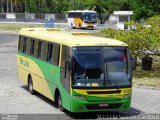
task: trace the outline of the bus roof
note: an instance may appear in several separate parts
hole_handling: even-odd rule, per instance
[[[19,35],[27,36],[30,37],[47,41],[56,43],[65,45],[70,47],[79,46],[128,46],[125,43],[120,41],[108,38],[106,38],[94,36],[86,32],[69,32],[64,30],[49,28],[22,28],[19,33]]]
[[[71,10],[73,11],[68,11],[68,13],[73,12],[81,12],[85,13],[86,12],[96,13],[96,11],[86,10]]]

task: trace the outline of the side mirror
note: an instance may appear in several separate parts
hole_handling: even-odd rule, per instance
[[[69,58],[67,63],[68,63],[67,67],[68,65],[68,71],[71,71],[72,69],[72,60]]]

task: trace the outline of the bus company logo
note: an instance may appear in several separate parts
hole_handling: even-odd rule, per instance
[[[20,59],[20,64],[25,65],[23,66],[29,67],[29,62],[24,60],[21,58]]]

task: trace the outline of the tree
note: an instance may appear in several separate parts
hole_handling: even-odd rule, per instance
[[[85,5],[87,1],[88,3],[88,0],[68,0],[69,5],[69,9],[72,10],[81,10],[85,9]]]
[[[2,0],[0,2],[0,12],[4,13],[4,3],[3,5],[4,1]]]
[[[106,37],[108,37],[116,39],[123,41],[128,44],[131,50],[132,54],[135,54],[139,56],[142,56],[147,53],[152,54],[159,56],[160,56],[160,22],[160,15],[149,18],[145,23],[145,25],[141,25],[141,24],[134,21],[128,23],[126,24],[131,26],[129,27],[133,27],[134,26],[135,28],[127,32],[125,31],[119,30],[107,29],[103,29],[101,32],[105,33]],[[147,25],[151,25],[151,27],[147,27]]]
[[[130,0],[129,2],[132,10],[134,11],[134,15],[133,16],[134,20],[139,20],[143,18],[146,19],[155,15],[156,15],[160,14],[160,0]]]
[[[26,2],[27,10],[28,12],[33,13],[64,13],[69,10],[69,1],[71,0],[27,0]]]
[[[109,17],[112,12],[118,10],[129,10],[130,7],[129,4],[128,0],[87,0],[88,2],[86,3],[89,3],[89,9],[97,11],[98,14],[101,21],[100,23],[102,24],[106,23],[105,22]],[[102,15],[103,13],[108,14],[103,20]]]

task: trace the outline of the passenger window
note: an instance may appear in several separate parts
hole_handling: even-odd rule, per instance
[[[30,51],[30,55],[34,55],[34,49],[35,45],[34,47],[35,41],[34,39],[31,39],[31,44]]]
[[[23,36],[19,36],[19,41],[18,50],[21,52],[23,52],[23,48],[24,38]]]
[[[26,53],[29,54],[30,54],[31,41],[31,39],[30,38],[26,38],[27,42],[26,40]]]
[[[39,41],[37,40],[35,40],[34,47],[34,56],[37,57],[38,57],[38,51]]]
[[[47,62],[52,63],[53,63],[53,54],[52,56],[53,49],[53,44],[48,43],[47,52]]]
[[[52,51],[53,57],[53,64],[58,65],[59,65],[59,58],[60,50],[60,46],[56,44],[53,46],[53,53]]]
[[[38,53],[37,57],[40,58],[41,58],[41,53],[42,45],[42,41],[39,41],[38,44]]]
[[[47,43],[46,42],[42,42],[41,51],[41,59],[46,61],[47,57]]]
[[[70,54],[68,53],[67,55],[68,48],[67,46],[63,46],[62,49],[62,54],[61,63],[61,67],[65,67],[65,63],[67,59],[67,56]]]
[[[24,37],[23,48],[23,53],[26,53],[27,41],[26,37]]]

